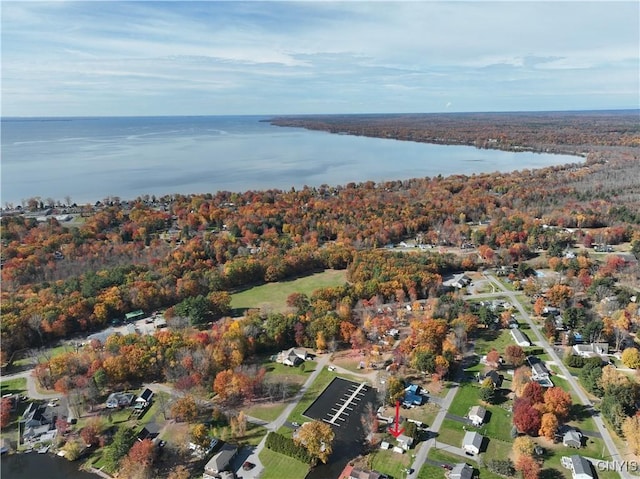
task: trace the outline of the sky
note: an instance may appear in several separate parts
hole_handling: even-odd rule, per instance
[[[100,116],[297,114],[625,109],[640,107],[640,2],[518,1],[401,1],[299,2],[265,1],[240,2],[68,1],[39,2],[2,0],[1,5],[1,116]]]

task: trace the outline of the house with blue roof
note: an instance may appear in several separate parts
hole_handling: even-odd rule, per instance
[[[414,384],[412,384],[405,389],[405,394],[403,402],[404,405],[411,406],[415,405],[418,406],[422,405],[424,401],[424,397],[421,393],[421,386]]]

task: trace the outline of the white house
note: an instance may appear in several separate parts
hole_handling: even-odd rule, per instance
[[[303,362],[307,359],[307,354],[306,350],[302,349],[291,348],[285,351],[281,351],[276,358],[276,362],[281,363],[288,366],[296,366]]]
[[[562,463],[568,465],[568,467],[572,472],[572,479],[594,479],[597,477],[594,473],[592,465],[587,459],[578,455],[574,455],[570,457],[569,456],[568,461],[563,461],[567,458],[562,457]]]
[[[468,417],[472,424],[477,427],[483,424],[486,416],[486,410],[484,407],[476,405],[471,408],[468,414]]]
[[[582,445],[582,434],[578,431],[574,429],[569,429],[564,433],[563,438],[563,445],[566,447],[580,448]]]
[[[460,274],[454,275],[454,277],[448,280],[443,282],[442,285],[446,287],[451,287],[461,289],[467,286],[471,283],[471,279],[463,273],[464,274]]]
[[[484,437],[476,432],[468,431],[463,438],[462,447],[465,451],[475,455],[479,454],[482,444]]]
[[[413,438],[410,437],[403,434],[400,434],[397,438],[398,446],[405,450],[406,451],[410,449],[414,442]]]
[[[577,344],[572,347],[574,353],[579,356],[586,358],[594,357],[598,355],[604,355],[608,354],[608,350],[609,346],[608,343],[592,343],[590,344]]]
[[[516,344],[522,347],[526,347],[531,346],[531,343],[528,337],[523,332],[518,329],[511,329],[511,334]]]

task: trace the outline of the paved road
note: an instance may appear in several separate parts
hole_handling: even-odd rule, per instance
[[[316,379],[322,370],[325,368],[329,361],[329,355],[325,354],[317,358],[317,364],[316,368],[309,376],[297,394],[289,403],[280,415],[275,420],[270,423],[258,420],[269,431],[276,431],[285,424],[287,419],[304,395],[307,390]],[[255,467],[249,471],[239,470],[238,473],[242,479],[254,479],[259,477],[264,469],[264,467],[260,461],[259,456],[260,452],[264,449],[266,441],[266,435],[261,441],[251,452],[245,460],[255,464]]]
[[[494,277],[490,275],[485,275],[495,286],[501,290],[499,293],[486,295],[477,295],[474,297],[491,296],[507,296],[528,324],[536,336],[538,345],[544,348],[546,352],[556,364],[572,388],[582,404],[592,408],[594,403],[592,403],[565,366],[553,347],[551,347],[520,302],[516,293],[508,290]],[[610,455],[606,458],[610,461],[622,462],[622,458],[612,438],[601,417],[597,414],[593,419],[604,442]],[[633,477],[627,471],[621,471],[620,475],[622,479],[630,479]]]
[[[64,395],[56,392],[52,392],[42,393],[38,391],[36,383],[36,379],[33,375],[33,369],[29,369],[17,373],[6,375],[2,375],[0,378],[0,382],[8,381],[9,380],[19,378],[26,378],[27,392],[27,396],[33,399],[45,399],[60,398]]]
[[[434,437],[422,443],[417,450],[415,458],[411,468],[411,472],[408,474],[406,479],[416,479],[421,468],[427,461],[427,457],[430,449],[436,445],[435,434],[436,436],[448,412],[448,410],[458,390],[459,384],[454,382],[443,400],[441,406],[441,408],[428,430]]]

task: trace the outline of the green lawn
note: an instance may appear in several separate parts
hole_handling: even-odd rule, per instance
[[[449,419],[444,419],[444,420],[438,433],[437,440],[444,443],[452,445],[452,446],[461,447],[465,432],[462,428],[463,428],[463,424]]]
[[[512,446],[511,442],[507,442],[490,438],[486,447],[486,451],[483,453],[485,462],[491,459],[503,459],[509,456],[511,452]]]
[[[284,455],[265,448],[260,452],[259,457],[264,467],[264,472],[260,475],[261,479],[304,479],[309,470],[309,465]]]
[[[239,444],[243,446],[257,446],[265,435],[268,433],[267,429],[262,426],[257,425],[252,423],[247,423],[247,429],[244,436],[237,438]]]
[[[512,442],[510,431],[512,427],[512,419],[510,413],[503,408],[502,407],[493,405],[486,408],[491,414],[488,423],[479,429],[482,434],[490,438],[508,442]]]
[[[11,394],[24,394],[27,389],[26,382],[26,378],[14,378],[9,380],[3,380],[0,384],[0,395]]]
[[[271,311],[278,312],[282,312],[287,309],[286,300],[289,295],[296,292],[309,295],[320,288],[339,286],[346,282],[346,271],[342,270],[328,270],[323,272],[289,281],[282,281],[254,287],[238,293],[232,294],[231,301],[231,306],[235,311],[253,308],[269,307]]]
[[[271,422],[278,418],[279,416],[286,407],[286,403],[269,403],[265,405],[255,405],[250,408],[244,410],[245,414],[249,415],[268,422]]]
[[[445,470],[439,467],[426,463],[425,463],[418,473],[418,479],[441,479],[445,477]]]
[[[391,450],[384,450],[380,449],[371,453],[369,458],[371,467],[374,470],[386,474],[391,477],[398,479],[406,477],[406,474],[403,470],[407,469],[410,465],[411,459],[411,454],[402,454],[396,453]]]
[[[459,388],[448,412],[455,415],[462,416],[466,416],[472,406],[480,404],[479,395],[479,387],[478,387],[471,383],[463,383]]]
[[[318,362],[310,360],[306,361],[297,367],[292,367],[269,360],[262,363],[267,372],[266,377],[274,375],[277,376],[287,376],[294,375],[303,376],[309,374],[316,369],[317,363]],[[301,368],[302,364],[305,368]]]
[[[486,355],[490,350],[495,349],[503,354],[507,346],[515,344],[513,338],[510,333],[510,330],[500,330],[496,331],[485,329],[480,329],[475,334],[476,337],[475,342],[475,353],[479,355]]]
[[[428,458],[435,461],[445,462],[451,464],[462,463],[466,463],[470,465],[475,469],[481,471],[479,475],[480,479],[504,479],[485,468],[479,468],[477,463],[471,460],[467,460],[460,456],[443,451],[439,449],[431,449],[428,455]],[[428,478],[435,477],[444,477],[444,475],[440,476],[423,476]],[[420,475],[417,477],[421,478],[424,477]]]

